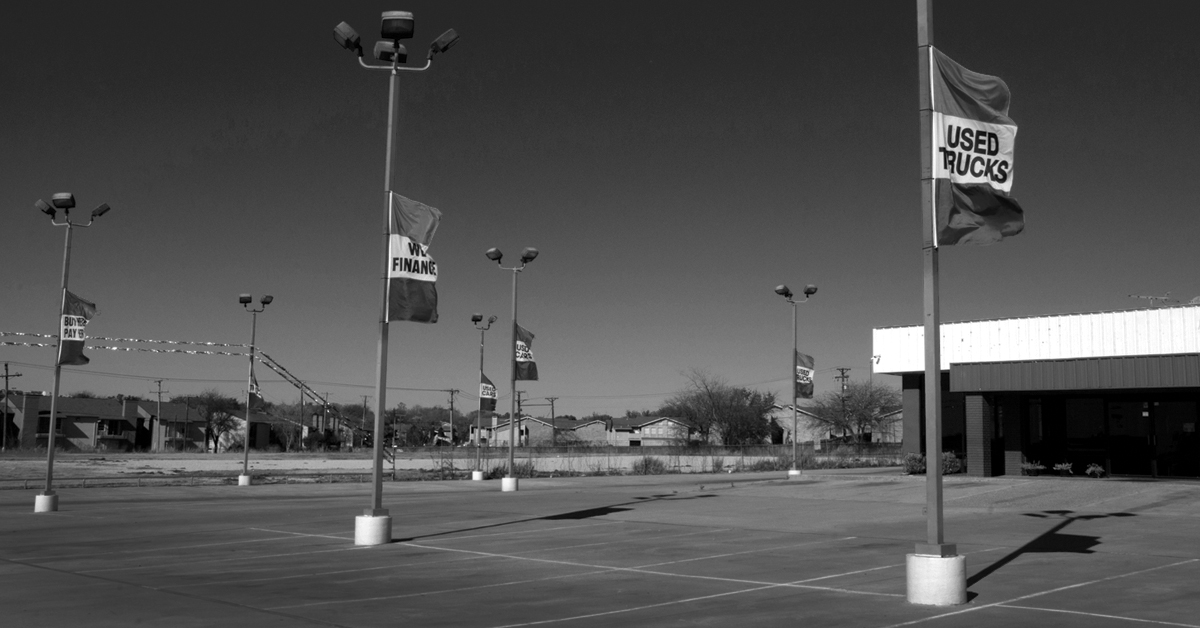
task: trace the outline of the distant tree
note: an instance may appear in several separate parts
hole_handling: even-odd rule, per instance
[[[879,383],[868,381],[848,383],[844,394],[834,391],[823,393],[807,408],[816,417],[808,419],[810,426],[819,430],[826,430],[833,434],[841,434],[851,437],[858,443],[864,442],[866,434],[888,429],[898,419],[886,416],[902,407],[902,395],[898,389]]]
[[[739,445],[765,442],[770,436],[770,424],[767,418],[775,403],[775,393],[765,393],[742,387],[731,386],[722,379],[699,369],[692,369],[684,374],[688,381],[687,386],[672,397],[658,410],[661,415],[686,418],[696,425],[700,438],[706,442],[715,437],[724,445]]]
[[[206,444],[211,442],[212,452],[217,453],[222,436],[234,430],[239,425],[233,415],[242,405],[237,399],[223,395],[214,388],[206,390],[192,399],[197,405],[199,414],[205,423],[205,434]]]
[[[98,398],[98,395],[90,391],[85,390],[81,390],[74,393],[68,396],[75,398],[82,398],[93,399]]]

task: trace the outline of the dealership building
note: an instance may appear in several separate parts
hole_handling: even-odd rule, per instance
[[[941,324],[941,364],[943,449],[965,455],[969,474],[982,476],[1021,475],[1023,463],[1039,462],[1050,471],[1056,463],[1071,463],[1073,474],[1082,475],[1089,464],[1099,464],[1111,475],[1166,477],[1200,477],[1200,443],[1196,431],[1200,408],[1200,303],[1172,307],[948,323]],[[903,389],[903,442],[906,453],[924,450],[924,330],[922,326],[876,328],[873,332],[874,373],[900,375]]]

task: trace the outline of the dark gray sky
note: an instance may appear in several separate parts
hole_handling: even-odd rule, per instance
[[[392,6],[375,2],[7,3],[0,9],[1,37],[0,218],[0,331],[55,333],[63,233],[31,206],[58,191],[73,191],[83,212],[104,201],[114,210],[75,238],[71,290],[100,304],[89,335],[248,343],[250,318],[237,303],[238,292],[272,293],[276,300],[259,319],[259,346],[336,402],[356,402],[373,392],[387,90],[386,73],[365,71],[333,41],[332,27],[344,19],[357,28],[370,50],[383,9],[413,10],[417,35],[408,45],[415,63],[436,35],[453,26],[463,38],[427,72],[402,76],[395,190],[444,211],[431,251],[440,268],[441,321],[435,325],[392,324],[390,386],[475,391],[479,336],[468,320],[472,311],[501,317],[488,336],[487,373],[506,396],[510,277],[482,256],[493,245],[514,257],[526,245],[542,251],[521,277],[520,320],[532,332],[542,380],[521,385],[533,397],[558,396],[558,413],[584,414],[651,408],[682,385],[684,369],[703,368],[736,383],[783,392],[790,363],[790,310],[772,287],[816,283],[821,291],[800,310],[801,348],[818,360],[817,393],[835,388],[829,367],[848,366],[854,379],[868,378],[872,327],[920,323],[921,286],[915,2],[737,3],[720,2],[413,2]],[[946,321],[1144,307],[1128,294],[1200,296],[1196,174],[1200,91],[1200,9],[1194,2],[991,2],[960,0],[934,5],[935,45],[971,70],[1001,76],[1013,91],[1011,115],[1018,125],[1013,193],[1027,210],[1027,232],[992,247],[942,248],[942,312]],[[91,351],[92,364],[64,374],[63,390],[147,395],[157,377],[172,394],[244,390],[245,364],[240,358]],[[50,390],[52,350],[0,346],[0,358],[26,374],[17,387]],[[267,399],[294,403],[295,390],[263,372]],[[388,402],[445,403],[444,393],[396,392]]]

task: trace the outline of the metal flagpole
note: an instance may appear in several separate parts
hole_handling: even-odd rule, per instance
[[[942,393],[940,359],[940,311],[938,249],[936,229],[935,183],[933,175],[933,137],[932,46],[933,42],[931,0],[917,0],[920,93],[921,194],[923,234],[924,285],[925,397],[925,419],[927,543],[918,546],[917,553],[940,556],[954,556],[957,548],[952,544],[944,544],[942,471],[941,464],[942,434]]]
[[[389,83],[388,116],[385,167],[385,208],[383,226],[383,244],[381,282],[381,305],[377,354],[377,371],[375,433],[373,441],[373,463],[372,506],[364,511],[364,516],[375,517],[386,517],[390,515],[382,504],[382,447],[383,415],[386,405],[386,386],[388,338],[388,270],[391,216],[392,168],[394,148],[395,104],[399,73],[396,69],[398,59],[393,62]]]

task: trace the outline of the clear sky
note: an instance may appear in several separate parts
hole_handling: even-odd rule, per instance
[[[352,403],[374,394],[387,96],[387,74],[362,70],[331,34],[344,19],[373,47],[382,10],[411,10],[417,19],[411,62],[447,27],[463,38],[427,72],[401,76],[395,190],[444,212],[430,251],[439,264],[440,323],[391,325],[389,387],[465,390],[458,403],[475,405],[479,334],[468,320],[473,311],[501,318],[487,336],[486,371],[506,399],[511,276],[482,255],[494,245],[514,260],[526,245],[542,252],[521,276],[519,320],[531,331],[542,380],[520,385],[533,397],[558,396],[556,412],[580,415],[652,408],[684,384],[683,370],[700,367],[735,383],[783,393],[790,364],[790,308],[772,288],[816,283],[821,291],[800,309],[800,349],[817,357],[817,393],[836,388],[831,367],[846,366],[855,381],[868,378],[872,327],[920,323],[922,273],[919,201],[916,2],[409,2],[395,5],[372,2],[11,2],[0,7],[0,86],[0,331],[55,333],[63,236],[32,203],[62,190],[75,193],[82,215],[103,201],[114,208],[91,229],[76,231],[70,289],[100,305],[89,336],[249,343],[251,317],[236,302],[242,292],[276,297],[258,321],[258,346],[335,402]],[[1002,77],[1012,89],[1011,116],[1018,125],[1013,194],[1026,209],[1026,232],[994,246],[942,248],[942,316],[947,321],[1145,307],[1128,294],[1200,296],[1196,171],[1200,128],[1200,5],[1189,1],[955,1],[934,4],[935,45],[969,69]],[[62,390],[149,396],[158,377],[172,396],[215,387],[234,395],[245,389],[245,359],[88,350],[93,363],[65,371]],[[20,389],[51,389],[53,350],[0,346]],[[259,371],[267,400],[294,403],[299,395],[270,372]],[[446,394],[393,390],[387,402],[445,404]]]

